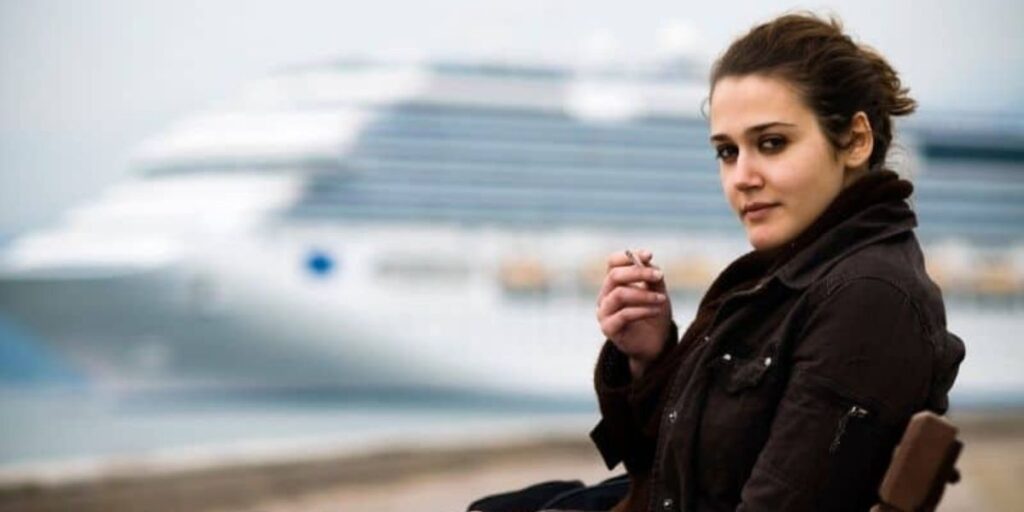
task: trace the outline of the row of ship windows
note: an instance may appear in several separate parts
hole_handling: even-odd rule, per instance
[[[717,163],[712,149],[707,144],[667,145],[655,150],[634,145],[606,145],[559,143],[527,143],[516,141],[487,139],[471,140],[410,138],[396,137],[387,138],[368,137],[359,141],[352,152],[342,157],[347,161],[370,160],[389,160],[422,162],[471,162],[479,164],[495,163],[583,165],[589,167],[610,165],[618,168],[663,169],[668,170],[695,169],[717,174]],[[942,178],[969,184],[980,179],[1004,181],[1017,188],[1024,188],[1019,178],[1024,169],[1022,164],[997,165],[981,164],[977,162],[950,166],[947,162],[956,161],[931,160],[924,162],[925,169],[917,171],[923,176],[933,174]],[[952,167],[954,172],[946,172]]]
[[[430,209],[463,208],[493,210],[505,208],[548,211],[607,210],[668,215],[688,215],[698,213],[725,213],[729,210],[720,194],[710,194],[704,191],[667,187],[655,189],[623,187],[617,190],[609,187],[591,188],[584,186],[566,188],[511,186],[493,187],[399,183],[380,183],[356,182],[342,188],[330,188],[309,190],[302,204],[343,205],[360,205],[383,208],[402,207]],[[1024,223],[1024,203],[1017,201],[998,202],[987,200],[950,202],[934,201],[925,195],[915,200],[914,209],[924,219],[956,219],[966,221]]]
[[[685,129],[706,129],[706,122],[697,118],[691,118],[648,116],[609,125],[601,124],[587,124],[576,118],[563,112],[516,108],[491,108],[476,106],[456,106],[409,102],[404,104],[392,106],[377,110],[382,121],[393,122],[425,122],[432,123],[469,122],[499,126],[561,127],[566,126],[596,131],[629,130],[667,131]]]
[[[928,273],[948,297],[961,301],[982,300],[1000,300],[1024,306],[1024,269],[1015,266],[1009,257],[986,258],[952,272],[952,266],[939,255],[928,255]],[[572,272],[548,268],[542,260],[524,258],[503,260],[494,271],[503,293],[511,297],[541,298],[554,295],[577,294],[594,297],[604,282],[606,269],[604,261],[596,259],[585,263]],[[418,281],[426,281],[452,284],[465,283],[473,272],[468,263],[449,260],[435,261],[427,258],[393,259],[383,258],[374,269],[376,277],[385,281],[408,286]],[[703,257],[668,258],[661,266],[669,290],[678,295],[698,295],[704,292],[714,279],[721,266]]]
[[[605,162],[572,162],[565,164],[542,162],[532,165],[496,158],[484,161],[465,161],[461,159],[435,158],[402,158],[395,156],[368,156],[357,153],[345,161],[346,172],[321,175],[320,180],[346,183],[353,177],[390,181],[408,179],[450,180],[462,182],[477,181],[484,183],[525,182],[530,183],[581,180],[614,186],[647,185],[658,187],[675,184],[690,186],[708,186],[717,192],[719,185],[717,167],[709,167],[701,161],[694,165],[682,160],[673,161],[671,165],[651,165],[641,159],[626,165],[609,165]],[[1024,183],[1020,179],[1024,171],[1024,164],[1013,166],[971,166],[929,162],[910,177],[919,193],[923,192],[931,195],[948,194],[949,199],[956,200],[966,194],[984,194],[986,200],[1018,200],[1024,196]]]
[[[675,147],[681,145],[707,145],[709,132],[706,126],[680,126],[676,128],[617,125],[606,127],[565,122],[560,124],[511,122],[505,123],[470,121],[448,118],[426,119],[382,119],[369,126],[363,134],[367,137],[399,137],[445,139],[474,139],[578,143],[593,144],[612,144]]]
[[[321,198],[357,187],[405,187],[420,184],[431,188],[423,193],[437,194],[453,187],[472,186],[482,188],[549,188],[570,187],[576,190],[615,190],[621,193],[659,191],[669,191],[675,194],[703,194],[720,199],[721,191],[716,171],[703,172],[692,166],[623,166],[573,162],[567,164],[535,163],[528,164],[497,160],[478,162],[451,160],[356,157],[339,166],[338,161],[320,161],[284,167],[306,169],[315,172],[307,189],[308,196]],[[1024,168],[1003,168],[986,172],[986,168],[960,169],[944,164],[929,167],[912,179],[916,188],[912,200],[919,203],[942,202],[950,205],[981,202],[987,204],[1024,205],[1024,185],[1019,178]],[[228,171],[249,172],[258,171],[275,172],[283,168],[280,162],[267,162],[263,166],[250,162],[240,162],[235,166],[218,161],[213,167],[220,172]],[[148,174],[157,177],[205,172],[211,167],[181,165],[148,168]]]
[[[605,125],[584,123],[569,116],[526,112],[492,112],[469,108],[398,108],[386,110],[383,116],[366,129],[365,136],[405,136],[437,138],[467,138],[471,139],[585,143],[596,144],[619,144],[637,147],[676,147],[683,145],[698,147],[707,146],[708,127],[704,120],[672,118],[665,120],[645,120]],[[1011,137],[993,147],[978,147],[977,152],[969,147],[949,146],[926,131],[910,129],[909,132],[922,140],[927,155],[956,159],[976,157],[994,162],[1019,162],[1022,149],[1017,145],[1019,141]],[[989,158],[994,150],[1001,158]],[[991,142],[990,137],[983,140],[987,145]],[[962,138],[950,142],[960,143]]]
[[[379,125],[392,126],[445,125],[506,128],[510,131],[530,130],[535,132],[544,129],[581,131],[597,135],[614,133],[643,135],[650,138],[665,136],[675,137],[693,135],[704,141],[707,136],[708,127],[706,119],[672,116],[649,115],[623,122],[597,124],[584,122],[563,112],[463,105],[443,105],[411,101],[377,110]],[[1020,123],[1018,118],[997,119],[986,115],[980,124],[975,120],[974,127],[961,132],[952,132],[948,122],[953,119],[933,118],[910,119],[910,124],[900,130],[924,141],[929,148],[959,148],[973,145],[974,138],[985,146],[1020,150]],[[961,114],[954,120],[962,125],[966,120],[970,126],[971,119]],[[1005,134],[994,139],[991,133]]]
[[[510,205],[457,205],[450,203],[440,203],[429,205],[405,205],[361,204],[357,202],[333,203],[304,203],[290,212],[291,216],[305,218],[345,218],[402,221],[415,220],[461,224],[538,225],[567,224],[606,227],[664,228],[714,230],[718,231],[739,229],[739,222],[729,211],[667,209],[662,210],[606,207],[572,208],[556,205],[546,208],[532,208]],[[939,209],[932,211],[925,211],[920,214],[920,231],[931,236],[963,236],[974,239],[983,238],[1001,241],[1024,239],[1024,226],[1015,215],[996,218],[952,214]]]
[[[678,177],[638,174],[634,176],[626,173],[596,175],[580,172],[533,171],[513,174],[490,171],[475,173],[425,169],[381,170],[370,173],[318,177],[308,186],[310,195],[322,196],[373,193],[404,195],[442,194],[446,197],[462,195],[492,196],[497,195],[568,196],[611,194],[615,197],[632,196],[631,201],[648,201],[671,195],[671,200],[712,200],[721,203],[721,186],[716,176],[680,172]],[[929,180],[916,180],[914,200],[919,203],[943,202],[943,207],[955,210],[966,207],[971,209],[1014,210],[1024,219],[1024,184],[979,183],[965,184]]]
[[[379,140],[362,140],[346,158],[366,157],[427,160],[471,161],[491,161],[551,163],[558,162],[592,165],[603,165],[614,164],[620,167],[627,166],[680,168],[681,166],[718,170],[711,146],[666,148],[654,151],[647,149],[622,146],[596,146],[561,144],[524,144],[512,142],[476,141],[435,141],[416,139],[383,141]]]
[[[339,172],[321,175],[317,178],[327,181],[345,182],[356,177],[364,177],[368,179],[436,179],[447,178],[453,181],[488,180],[534,183],[538,181],[565,180],[588,181],[610,183],[645,183],[657,186],[670,183],[684,183],[698,185],[718,185],[718,168],[709,168],[705,165],[687,165],[683,162],[675,162],[676,165],[653,166],[638,162],[632,165],[614,165],[581,161],[562,163],[535,162],[525,165],[521,162],[494,159],[482,161],[464,161],[460,159],[404,158],[357,155],[345,160],[344,169]]]

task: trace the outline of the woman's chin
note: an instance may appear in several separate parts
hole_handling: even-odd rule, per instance
[[[773,249],[783,245],[785,240],[776,234],[772,233],[760,226],[747,231],[748,240],[753,249],[760,251]]]

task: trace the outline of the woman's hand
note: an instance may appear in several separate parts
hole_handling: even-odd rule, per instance
[[[617,348],[629,357],[631,372],[634,378],[640,377],[646,368],[662,351],[671,326],[672,316],[670,302],[662,273],[658,267],[649,264],[653,256],[649,251],[641,250],[635,254],[645,267],[636,266],[624,252],[612,253],[607,260],[607,273],[597,300],[597,319],[603,334],[615,344]]]

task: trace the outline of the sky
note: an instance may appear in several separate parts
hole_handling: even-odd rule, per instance
[[[877,48],[901,74],[923,110],[1024,113],[1024,37],[1020,33],[1024,1],[996,0],[909,2],[882,0],[818,3],[719,0],[714,2],[590,0],[438,0],[424,1],[215,0],[0,0],[0,240],[57,221],[62,211],[93,196],[131,172],[127,160],[133,148],[174,121],[236,92],[245,82],[286,66],[354,56],[488,57],[572,61],[596,47],[621,59],[648,59],[657,55],[659,37],[667,26],[684,27],[709,61],[750,26],[787,11],[802,9],[839,16],[855,39]]]

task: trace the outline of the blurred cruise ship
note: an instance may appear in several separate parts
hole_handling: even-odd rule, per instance
[[[592,366],[602,341],[593,308],[608,253],[630,247],[650,248],[669,279],[677,322],[688,323],[700,294],[722,267],[748,249],[739,223],[724,202],[701,108],[707,90],[699,67],[682,58],[659,65],[595,69],[488,62],[393,63],[353,61],[290,69],[248,85],[239,96],[184,120],[140,147],[130,179],[64,216],[60,224],[12,239],[0,254],[0,312],[52,348],[96,385],[116,389],[394,389],[477,390],[564,396],[590,395]],[[1024,128],[1018,119],[924,113],[902,126],[894,165],[916,183],[915,203],[930,270],[947,295],[951,328],[966,340],[969,355],[957,388],[971,392],[1015,391],[1024,396],[1024,379],[1016,367],[1024,353],[1012,339],[1024,326]]]

